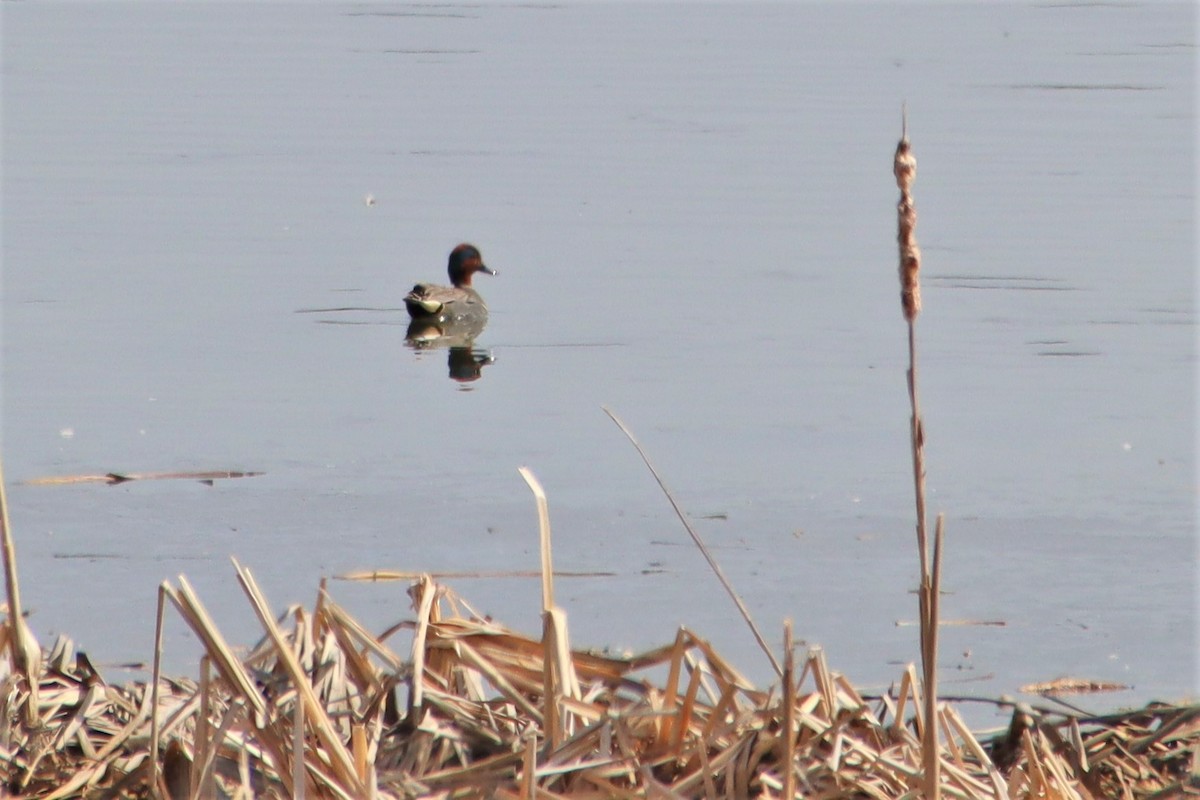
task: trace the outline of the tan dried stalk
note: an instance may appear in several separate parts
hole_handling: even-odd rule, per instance
[[[551,549],[551,532],[548,508],[548,501],[544,489],[532,471],[525,467],[519,467],[518,471],[534,495],[538,512],[543,591],[543,611],[548,611],[554,607],[552,550]]]
[[[920,252],[914,235],[917,218],[911,187],[916,175],[916,163],[907,134],[907,121],[905,113],[902,137],[897,146],[894,161],[894,174],[902,195],[897,208],[898,218],[899,268],[902,310],[907,324],[909,364],[907,379],[911,407],[910,430],[917,518],[917,534],[922,578],[929,574],[926,520],[924,452],[924,437],[919,401],[915,323],[921,309],[919,273],[920,269]]]
[[[162,677],[161,668],[163,649],[163,631],[166,601],[170,586],[164,581],[158,589],[156,614],[154,648],[150,695],[151,711],[150,755],[151,769],[151,785],[157,788],[160,774],[159,747],[159,737],[160,733],[159,718],[160,682]]]
[[[305,714],[310,720],[310,727],[327,755],[337,782],[353,796],[363,796],[365,788],[354,769],[353,760],[325,711],[291,648],[287,646],[285,639],[267,605],[266,600],[249,570],[241,566],[236,559],[232,559],[239,582],[250,601],[252,609],[275,646],[278,661],[291,679],[292,685],[299,693],[299,705],[303,705]],[[294,794],[300,792],[299,784],[293,784]],[[297,759],[304,759],[304,752],[294,754]]]
[[[937,693],[937,656],[938,596],[940,580],[940,557],[943,519],[939,517],[934,550],[934,566],[931,571],[926,521],[924,435],[919,400],[915,322],[921,310],[920,280],[921,253],[915,237],[917,216],[911,188],[916,176],[916,159],[907,135],[907,117],[905,111],[900,139],[894,156],[894,173],[901,195],[897,208],[898,219],[899,269],[902,311],[907,324],[909,363],[907,379],[911,409],[910,430],[916,510],[916,530],[920,561],[921,581],[919,595],[920,617],[920,643],[923,671],[925,710],[922,730],[926,788],[926,796],[935,800],[940,797],[940,763],[936,715]]]
[[[23,619],[16,565],[15,549],[12,538],[8,515],[8,507],[2,466],[0,466],[0,542],[2,546],[8,610],[8,638],[11,661],[15,672],[21,675],[25,681],[29,694],[25,709],[25,722],[32,727],[39,723],[37,711],[39,704],[39,677],[41,673],[40,648]]]
[[[784,629],[784,668],[783,683],[782,746],[783,756],[781,766],[783,773],[783,796],[789,799],[794,798],[796,789],[795,772],[795,752],[796,738],[795,731],[796,693],[792,620],[787,618]]]

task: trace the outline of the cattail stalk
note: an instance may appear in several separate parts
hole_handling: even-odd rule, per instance
[[[901,196],[897,209],[898,216],[899,269],[902,309],[907,324],[909,363],[907,381],[911,407],[910,430],[917,517],[917,536],[920,553],[922,577],[929,574],[925,510],[924,437],[919,402],[915,323],[921,309],[921,301],[919,275],[921,258],[915,235],[917,216],[911,189],[916,173],[916,163],[907,134],[907,122],[905,114],[902,137],[895,152],[894,172]]]
[[[919,593],[920,619],[920,644],[924,684],[924,723],[922,748],[924,765],[925,796],[934,800],[940,798],[940,766],[937,714],[937,658],[938,594],[940,590],[940,565],[943,519],[938,520],[932,570],[927,536],[923,426],[919,401],[915,321],[921,310],[920,280],[921,253],[915,237],[917,216],[911,188],[916,176],[916,162],[907,133],[907,118],[905,113],[899,142],[894,156],[894,173],[901,195],[897,208],[898,219],[899,271],[902,309],[907,325],[909,360],[907,379],[911,409],[910,430],[916,510],[916,532],[920,559],[921,581]]]

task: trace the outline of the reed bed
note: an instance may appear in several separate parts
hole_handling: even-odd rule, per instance
[[[198,680],[162,678],[113,686],[63,637],[44,652],[34,694],[5,658],[0,739],[0,780],[10,795],[46,798],[525,798],[716,797],[896,798],[924,796],[924,706],[917,669],[909,665],[888,695],[868,700],[814,648],[798,661],[785,646],[781,689],[757,690],[702,638],[681,627],[672,643],[635,657],[621,658],[569,648],[565,614],[555,608],[543,614],[543,636],[524,635],[477,614],[453,590],[425,576],[411,585],[413,616],[378,636],[369,632],[321,588],[315,607],[271,615],[249,571],[237,566],[238,579],[267,634],[245,657],[235,658],[184,576],[160,588],[167,607],[174,607],[206,646]],[[1147,798],[1199,795],[1200,707],[1150,707],[1112,717],[1087,719],[1019,708],[1007,733],[981,743],[951,705],[940,704],[935,717],[944,742],[938,751],[942,795],[963,798]]]

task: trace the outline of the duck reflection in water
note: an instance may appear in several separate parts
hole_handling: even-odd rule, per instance
[[[475,347],[474,340],[484,330],[486,319],[466,323],[436,322],[413,320],[409,325],[406,336],[406,345],[418,351],[448,349],[448,368],[449,378],[460,383],[469,383],[481,378],[483,368],[495,362],[495,358],[488,350]]]

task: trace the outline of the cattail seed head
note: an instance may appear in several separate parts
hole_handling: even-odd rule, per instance
[[[897,207],[898,219],[898,237],[900,261],[899,268],[902,308],[906,321],[912,323],[920,312],[921,306],[919,274],[921,257],[914,233],[917,219],[915,205],[910,190],[916,174],[916,159],[911,150],[905,123],[905,131],[898,144],[894,159],[894,174],[902,195]]]
[[[911,153],[911,144],[906,136],[899,141],[894,158],[894,173],[898,186],[903,192],[907,192],[915,178],[917,165],[915,156]]]
[[[914,241],[911,245],[901,247],[900,264],[900,270],[902,310],[907,321],[913,322],[921,310],[921,300],[919,274],[920,264],[920,250]]]

